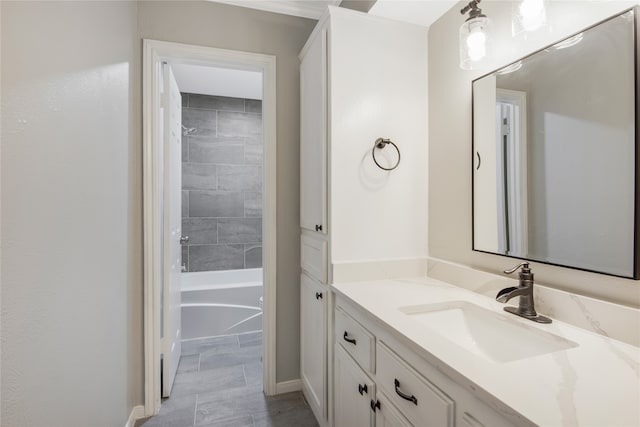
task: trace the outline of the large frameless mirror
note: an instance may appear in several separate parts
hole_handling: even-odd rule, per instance
[[[473,82],[473,250],[486,252],[613,275],[638,279],[638,230],[636,217],[638,176],[637,127],[637,7],[598,24]]]

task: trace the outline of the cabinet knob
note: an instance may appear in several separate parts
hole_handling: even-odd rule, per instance
[[[361,395],[364,395],[364,393],[368,393],[368,387],[365,383],[364,385],[358,384],[358,390]]]
[[[315,296],[317,300],[319,300],[323,298],[323,294],[320,292],[316,292]]]
[[[322,225],[315,225],[315,231],[322,231]]]
[[[380,402],[378,401],[371,400],[370,405],[373,412],[376,412],[377,409],[380,409]]]

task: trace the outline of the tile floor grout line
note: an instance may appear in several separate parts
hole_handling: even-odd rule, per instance
[[[242,365],[242,366],[245,383],[245,386],[248,386],[249,385],[247,380],[247,376],[245,366],[245,364]]]
[[[196,425],[197,417],[198,399],[199,395],[197,393],[196,395],[195,406],[194,410],[193,425],[194,426]]]

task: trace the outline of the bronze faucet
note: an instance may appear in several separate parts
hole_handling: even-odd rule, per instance
[[[508,312],[539,323],[552,323],[550,318],[540,315],[535,311],[533,293],[534,282],[533,278],[534,276],[529,267],[529,262],[523,262],[511,269],[503,271],[507,275],[515,272],[518,268],[522,267],[519,273],[519,286],[506,288],[499,291],[496,297],[497,302],[505,303],[516,296],[520,296],[518,307],[505,307],[504,310]]]

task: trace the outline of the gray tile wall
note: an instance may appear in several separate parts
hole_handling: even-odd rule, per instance
[[[182,93],[183,144],[182,157],[182,221],[183,235],[189,235],[190,241],[182,247],[182,258],[188,272],[253,268],[262,267],[262,106],[260,100],[234,98]]]

